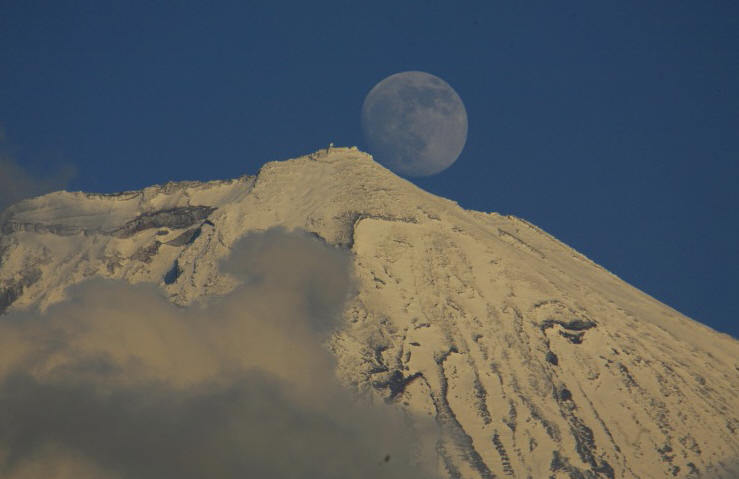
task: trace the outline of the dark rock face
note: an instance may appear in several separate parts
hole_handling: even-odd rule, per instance
[[[208,217],[217,208],[209,206],[187,206],[145,213],[140,215],[111,233],[118,238],[127,238],[143,230],[155,228],[165,228],[176,229],[187,228]]]
[[[174,284],[180,276],[182,274],[182,270],[179,265],[179,263],[176,259],[171,269],[166,273],[163,279],[164,283],[168,285]]]
[[[557,366],[559,363],[557,355],[550,351],[548,351],[545,358],[550,364]]]
[[[151,263],[153,257],[158,253],[159,249],[162,244],[160,241],[155,241],[151,245],[142,248],[136,251],[131,257],[131,259],[145,263]]]
[[[559,326],[561,328],[558,332],[561,336],[565,338],[572,344],[581,344],[583,340],[586,331],[592,328],[596,327],[596,323],[589,320],[577,318],[574,318],[569,320],[549,319],[545,320],[541,325],[541,330],[546,330],[555,326]]]
[[[501,441],[497,431],[493,434],[492,441],[494,446],[500,457],[502,470],[503,470],[505,475],[510,476],[515,476],[514,472],[511,466],[510,460],[504,446]]]
[[[5,284],[0,284],[0,315],[4,312],[23,294],[24,290],[40,280],[42,275],[41,271],[37,267],[24,271],[21,277],[15,280],[5,282]]]

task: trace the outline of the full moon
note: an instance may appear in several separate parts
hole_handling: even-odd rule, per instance
[[[364,100],[361,115],[362,130],[370,151],[377,161],[397,173],[406,176],[417,177],[434,175],[446,169],[456,161],[466,142],[468,125],[466,111],[462,100],[450,85],[436,76],[421,71],[410,71],[391,75],[375,85]]]

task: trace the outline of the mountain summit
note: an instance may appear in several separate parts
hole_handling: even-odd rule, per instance
[[[429,194],[390,172],[355,148],[331,148],[295,159],[265,164],[257,175],[224,181],[170,183],[117,194],[57,192],[20,202],[0,214],[0,312],[46,309],[65,300],[69,287],[95,277],[158,284],[172,303],[183,307],[232,292],[239,282],[218,268],[236,241],[247,233],[278,227],[309,232],[330,246],[350,252],[355,289],[345,304],[341,323],[326,345],[336,358],[337,374],[348,387],[413,414],[434,418],[439,430],[436,469],[449,478],[582,478],[739,478],[739,342],[684,316],[633,287],[533,225],[515,217],[464,210],[454,202]]]

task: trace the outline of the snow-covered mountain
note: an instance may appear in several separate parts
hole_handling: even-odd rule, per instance
[[[226,181],[172,183],[114,195],[58,192],[20,202],[0,215],[0,312],[46,308],[65,299],[65,289],[95,276],[159,284],[174,304],[187,305],[234,290],[238,281],[219,270],[219,263],[243,234],[279,226],[311,232],[329,244],[350,251],[358,289],[346,304],[343,323],[327,345],[336,357],[340,379],[348,386],[417,414],[434,416],[442,434],[437,448],[439,469],[450,478],[574,478],[739,477],[739,342],[684,316],[633,287],[533,225],[515,217],[464,210],[454,202],[431,195],[391,173],[356,148],[332,148],[294,159],[265,164],[257,175]]]

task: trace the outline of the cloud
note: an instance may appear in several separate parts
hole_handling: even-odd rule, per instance
[[[35,176],[19,164],[7,143],[4,130],[0,124],[0,213],[9,206],[23,199],[44,194],[56,190],[63,189],[75,175],[74,167],[67,165],[49,173],[44,177]]]
[[[17,312],[4,316],[0,322],[0,464],[0,476],[15,479],[35,477],[66,478],[189,478],[218,477],[319,478],[434,477],[422,463],[429,458],[417,448],[414,433],[426,433],[423,422],[410,420],[393,407],[359,400],[336,381],[334,360],[324,346],[352,289],[348,253],[328,246],[311,236],[275,230],[244,237],[228,260],[226,269],[244,282],[230,295],[184,309],[170,304],[155,286],[95,280],[69,290],[69,300],[43,312]]]
[[[735,458],[731,459],[726,459],[718,461],[722,469],[717,470],[717,468],[700,471],[701,473],[700,477],[703,479],[734,479],[739,477],[739,458]]]

